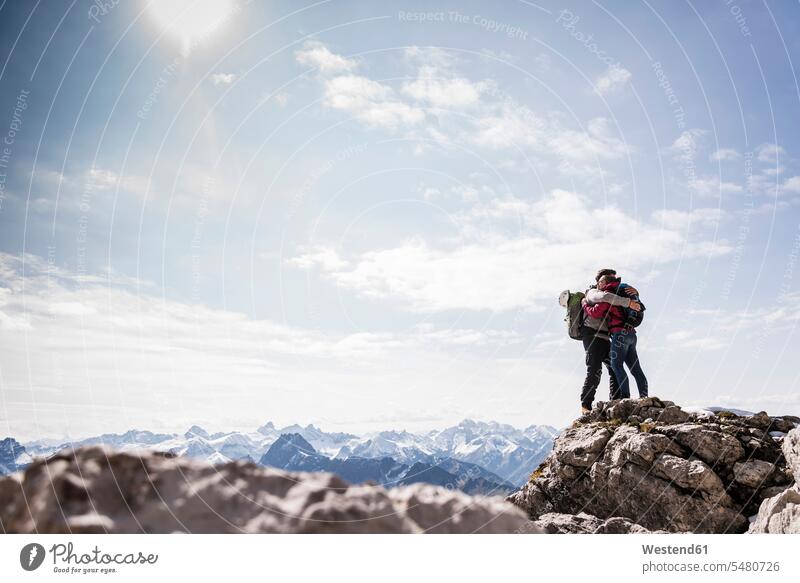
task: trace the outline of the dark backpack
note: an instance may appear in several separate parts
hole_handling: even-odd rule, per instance
[[[639,303],[641,308],[639,312],[630,308],[622,308],[624,317],[624,325],[628,327],[636,328],[642,323],[644,315],[645,307],[637,295],[632,296],[628,296],[624,291],[625,288],[630,287],[626,284],[622,283],[617,287],[616,294],[620,296],[627,297]]]
[[[565,320],[569,337],[576,340],[582,340],[581,329],[585,319],[585,313],[583,309],[581,301],[586,295],[581,292],[577,292],[573,293],[568,290],[564,290],[559,297],[559,304],[566,309],[566,313]]]

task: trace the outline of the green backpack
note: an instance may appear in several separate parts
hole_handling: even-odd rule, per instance
[[[581,328],[585,319],[585,314],[581,302],[585,295],[582,291],[573,293],[568,290],[564,290],[559,297],[559,304],[566,309],[566,313],[565,320],[569,337],[576,340],[582,340]]]

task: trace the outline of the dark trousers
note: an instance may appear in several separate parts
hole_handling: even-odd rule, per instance
[[[610,340],[594,337],[595,331],[588,328],[582,328],[582,339],[585,351],[586,375],[581,394],[581,403],[583,407],[591,408],[595,397],[596,391],[601,381],[603,364],[607,368],[610,379],[610,396],[612,400],[618,397],[619,389],[614,375],[610,366]]]

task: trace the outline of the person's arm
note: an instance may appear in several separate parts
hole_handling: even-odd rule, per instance
[[[623,283],[622,292],[630,298],[630,308],[636,311],[640,311],[644,309],[640,302],[638,290],[632,286]]]
[[[605,302],[597,304],[592,305],[587,302],[583,303],[583,307],[586,314],[593,318],[602,319],[610,308],[610,304]]]
[[[599,304],[604,302],[615,306],[619,306],[625,308],[631,307],[631,299],[626,297],[620,296],[611,292],[606,292],[596,289],[590,289],[586,294],[586,298],[590,304]]]

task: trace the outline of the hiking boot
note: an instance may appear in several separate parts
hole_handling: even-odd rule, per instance
[[[581,408],[581,415],[586,415],[590,413],[591,413],[591,409],[583,406]]]

